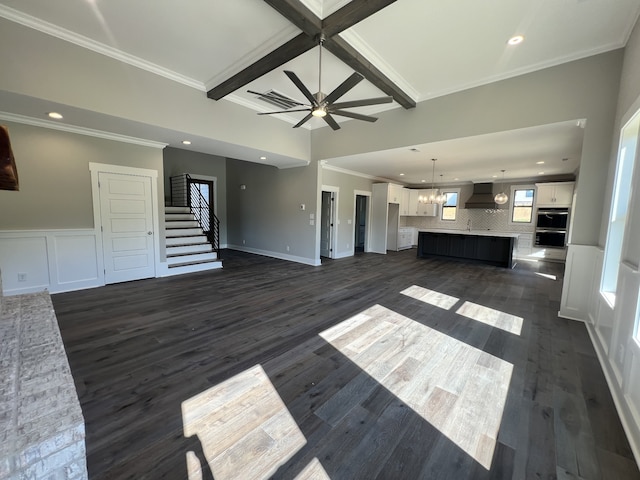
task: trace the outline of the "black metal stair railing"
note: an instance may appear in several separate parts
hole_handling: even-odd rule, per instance
[[[220,238],[219,234],[220,224],[219,220],[214,212],[213,206],[209,204],[208,200],[204,198],[196,183],[192,183],[189,173],[177,176],[171,177],[170,182],[171,206],[189,207],[191,212],[199,224],[216,254],[220,259]]]

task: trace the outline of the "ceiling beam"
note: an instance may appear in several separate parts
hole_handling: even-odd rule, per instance
[[[338,34],[398,0],[353,0],[323,20],[319,18],[299,0],[263,0],[300,29],[302,33],[259,60],[208,91],[207,96],[212,99],[218,100],[311,49],[318,44],[318,37],[322,32],[325,37],[325,45],[328,50],[375,85],[405,108],[413,108],[416,104],[408,95],[346,42],[337,36]]]
[[[224,81],[208,91],[207,95],[210,99],[219,100],[229,94],[293,59],[311,49],[317,45],[315,40],[304,33],[300,34],[284,44],[243,70]]]
[[[338,35],[326,40],[324,44],[325,48],[342,61],[354,70],[362,75],[370,82],[386,94],[393,97],[395,101],[406,109],[415,108],[417,103],[397,85],[366,59],[359,52]]]

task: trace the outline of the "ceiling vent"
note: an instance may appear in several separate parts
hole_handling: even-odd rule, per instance
[[[273,90],[269,90],[261,95],[255,97],[269,104],[285,110],[301,104],[297,101]]]

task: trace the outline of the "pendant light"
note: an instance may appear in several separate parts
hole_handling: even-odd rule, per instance
[[[494,198],[495,203],[499,205],[507,204],[508,200],[508,196],[504,193],[504,179],[505,169],[501,170],[503,176],[502,181],[501,188],[501,192],[497,194]]]
[[[447,199],[445,194],[440,189],[440,193],[436,196],[435,200],[437,204],[441,205],[445,204]],[[440,174],[440,185],[442,185],[443,181],[443,174]]]
[[[433,203],[436,202],[436,196],[434,192],[435,191],[434,182],[435,167],[435,163],[438,159],[432,158],[432,186],[429,198],[429,203]]]

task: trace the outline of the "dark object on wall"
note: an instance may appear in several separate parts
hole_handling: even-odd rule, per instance
[[[19,190],[18,174],[11,146],[7,127],[0,125],[0,189],[5,190]]]

